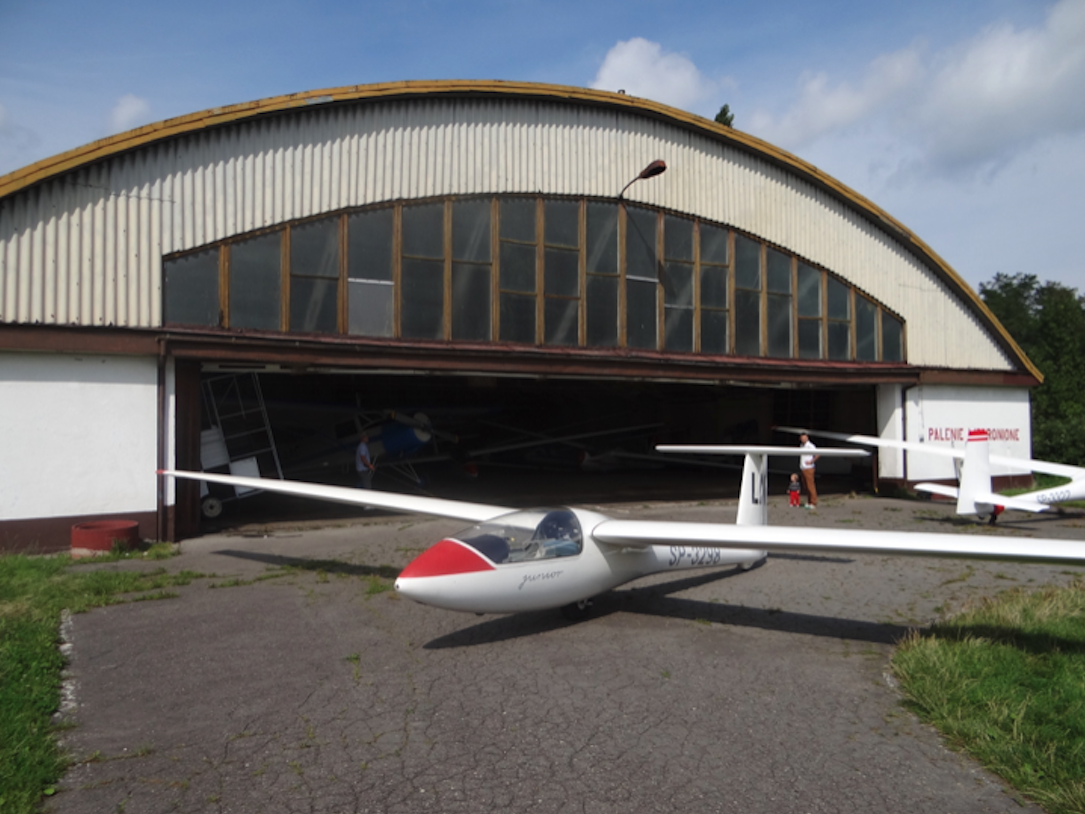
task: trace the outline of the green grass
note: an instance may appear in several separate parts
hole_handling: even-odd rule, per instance
[[[893,669],[901,683],[908,707],[941,731],[951,746],[966,750],[987,767],[1052,814],[1079,814],[1085,810],[1085,580],[1079,579],[1065,588],[1049,588],[1031,593],[1015,588],[927,631],[914,633],[899,647],[893,658]]]
[[[73,564],[68,555],[52,557],[0,556],[0,810],[8,814],[25,814],[36,811],[43,796],[50,796],[69,762],[56,743],[56,728],[51,718],[58,708],[61,674],[65,661],[59,650],[59,624],[63,608],[75,613],[110,604],[176,595],[164,589],[188,583],[201,575],[187,572],[171,575],[160,569],[148,573],[85,569]],[[115,554],[95,561],[119,559],[128,555]],[[152,560],[161,555],[152,547]]]

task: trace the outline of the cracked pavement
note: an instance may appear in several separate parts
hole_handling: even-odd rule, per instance
[[[177,598],[112,606],[71,617],[68,681],[73,702],[63,743],[77,760],[45,808],[54,814],[201,812],[581,812],[675,811],[696,812],[1038,812],[904,711],[887,673],[892,644],[910,628],[1009,587],[1067,583],[1083,569],[873,556],[774,556],[750,573],[721,568],[644,579],[597,599],[591,619],[572,625],[555,612],[478,617],[421,607],[388,591],[391,575],[422,549],[463,524],[369,512],[328,525],[279,523],[253,525],[184,542],[181,555],[163,562],[129,561],[88,567],[187,570],[211,575],[179,589]],[[785,497],[772,499],[770,522],[846,528],[892,528],[1082,538],[1081,514],[1008,523],[994,531],[959,521],[944,504],[826,496],[818,513],[788,511]],[[603,506],[613,516],[732,521],[734,500]]]

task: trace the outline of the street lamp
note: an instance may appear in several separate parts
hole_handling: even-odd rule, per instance
[[[666,171],[667,167],[663,160],[657,159],[648,164],[638,175],[625,185],[619,194],[617,199],[621,199],[627,189],[638,180],[651,178],[659,175]]]

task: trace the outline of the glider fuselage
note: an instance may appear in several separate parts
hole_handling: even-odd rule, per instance
[[[395,588],[400,594],[415,601],[443,609],[479,613],[510,613],[550,609],[582,602],[632,580],[656,573],[726,565],[751,565],[764,557],[765,551],[687,545],[624,546],[597,542],[591,532],[610,517],[582,509],[540,509],[513,513],[486,521],[441,541],[414,559],[397,578]]]

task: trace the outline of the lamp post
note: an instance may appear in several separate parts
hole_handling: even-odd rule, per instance
[[[624,186],[618,196],[618,201],[621,201],[625,191],[636,181],[655,177],[666,171],[667,167],[663,160],[657,159],[648,164],[641,172]],[[616,231],[616,236],[618,241],[616,258],[622,279],[622,285],[628,289],[631,284],[625,274],[620,271],[624,265],[622,259],[622,246],[624,230],[619,227]],[[650,241],[637,230],[635,222],[629,221],[640,240],[654,252],[655,238]],[[657,276],[658,283],[662,283],[663,267],[656,256]],[[657,335],[656,345],[658,345],[658,315],[655,319],[655,328]],[[657,294],[654,289],[652,293],[653,302],[657,302]],[[619,302],[624,303],[627,297],[620,297]],[[628,327],[626,331],[628,339]]]
[[[639,180],[651,178],[659,175],[666,171],[667,167],[663,160],[657,159],[648,164],[639,174],[624,186],[618,196],[619,201],[627,189],[634,183]]]

